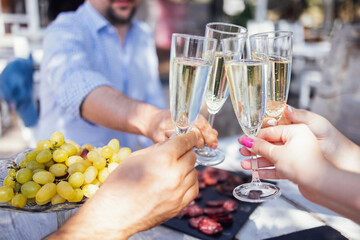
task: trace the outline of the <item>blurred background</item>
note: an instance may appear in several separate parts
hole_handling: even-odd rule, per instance
[[[248,28],[249,34],[275,30],[288,30],[294,33],[292,76],[288,103],[294,107],[308,109],[322,115],[331,121],[339,130],[360,145],[360,78],[358,72],[360,65],[360,0],[187,0],[142,0],[137,13],[137,18],[147,22],[153,29],[156,41],[159,60],[159,70],[165,96],[168,96],[168,81],[171,33],[176,32],[204,35],[205,23],[219,21],[237,24]],[[75,10],[83,1],[79,0],[0,0],[0,74],[9,62],[17,58],[28,58],[31,54],[34,65],[32,97],[37,102],[37,89],[39,78],[39,66],[42,56],[42,38],[47,25],[56,17],[59,12]],[[19,116],[11,102],[7,102],[0,98],[0,158],[7,157],[33,144],[32,129],[24,125],[25,120]],[[229,98],[216,117],[215,126],[221,138],[241,134],[241,129],[235,117]],[[207,115],[205,107],[202,114]]]

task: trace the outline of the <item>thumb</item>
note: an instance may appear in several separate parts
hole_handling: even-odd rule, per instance
[[[315,116],[315,114],[311,112],[304,110],[300,109],[296,109],[288,105],[287,106],[284,112],[285,115],[287,120],[291,122],[293,124],[297,124],[302,123],[306,125],[310,125],[312,121]]]

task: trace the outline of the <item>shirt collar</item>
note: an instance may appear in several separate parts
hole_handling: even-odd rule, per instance
[[[114,28],[105,17],[100,14],[88,1],[85,1],[85,2],[79,10],[83,12],[84,21],[87,22],[91,30],[95,34],[96,34],[101,30],[105,28],[110,28],[114,29]],[[131,34],[129,33],[134,30],[134,26],[138,22],[134,19],[132,19],[130,25],[127,36]]]
[[[85,13],[85,15],[83,15],[87,18],[83,20],[87,22],[90,26],[90,30],[91,29],[96,32],[95,33],[106,27],[111,27],[111,25],[108,21],[108,20],[103,17],[88,1],[86,1],[83,6],[83,10]]]

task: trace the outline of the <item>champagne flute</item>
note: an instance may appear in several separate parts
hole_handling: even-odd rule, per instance
[[[265,116],[268,117],[274,118],[278,121],[282,116],[282,114],[287,102],[289,89],[291,76],[292,56],[293,36],[292,32],[286,31],[275,31],[273,32],[268,32],[256,34],[251,36],[251,38],[262,36],[267,36],[268,40],[269,64],[269,68],[268,73],[269,75],[266,79],[266,101]]]
[[[226,79],[226,75],[224,67],[224,60],[220,40],[227,38],[247,35],[247,29],[233,24],[223,23],[218,23],[207,23],[206,28],[205,37],[213,38],[218,40],[211,76],[206,86],[205,93],[205,100],[209,114],[208,121],[213,128],[215,115],[222,107],[228,97],[229,93],[228,83]],[[206,146],[202,149],[195,149],[197,156],[197,163],[201,165],[216,165],[224,161],[225,157],[224,153],[217,149],[214,150]]]
[[[250,38],[250,48],[255,45],[257,46],[256,51],[257,58],[252,57],[256,54],[248,56],[242,50],[245,42],[244,38],[231,38],[222,40],[225,59],[225,65],[228,76],[230,91],[230,95],[236,116],[243,131],[248,137],[255,137],[261,128],[264,116],[265,108],[265,81],[268,61],[267,36],[260,36],[258,37]],[[256,154],[251,156],[252,172],[252,181],[236,187],[233,191],[234,197],[242,201],[251,202],[261,202],[278,197],[281,193],[278,187],[269,183],[262,183],[259,178],[258,169],[258,163]],[[231,59],[225,57],[229,54],[233,54]]]
[[[185,134],[190,131],[200,111],[202,99],[203,97],[206,83],[210,75],[216,48],[217,40],[198,36],[174,33],[172,36],[170,62],[170,110],[172,119],[176,134]]]

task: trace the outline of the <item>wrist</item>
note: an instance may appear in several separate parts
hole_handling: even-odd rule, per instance
[[[127,227],[127,222],[125,217],[121,222],[116,221],[116,219],[122,219],[121,216],[113,217],[114,211],[109,210],[114,205],[107,204],[104,198],[100,202],[96,198],[92,199],[88,199],[87,201],[76,214],[71,217],[60,229],[45,239],[54,240],[60,239],[62,240],[85,239],[83,240],[92,239],[104,239],[104,235],[108,239],[125,240],[137,232],[131,232],[131,227]],[[113,219],[114,221],[109,222],[108,219]]]
[[[336,129],[336,134],[334,134],[333,138],[336,139],[335,144],[332,146],[334,150],[334,152],[333,156],[329,156],[329,160],[338,168],[344,170],[352,172],[360,173],[360,147],[349,139],[345,137],[342,133],[337,130]]]
[[[319,166],[314,168],[315,170],[314,177],[308,179],[308,187],[314,190],[321,195],[323,195],[327,188],[328,189],[329,180],[329,176],[335,175],[338,169],[332,164],[325,159],[322,162],[323,164]]]
[[[148,104],[145,104],[139,108],[138,112],[139,112],[138,116],[139,116],[136,122],[137,127],[139,130],[140,134],[151,139],[153,139],[153,138],[154,124],[154,123],[159,120],[157,119],[160,114],[159,114],[162,110],[159,109],[153,106]]]

